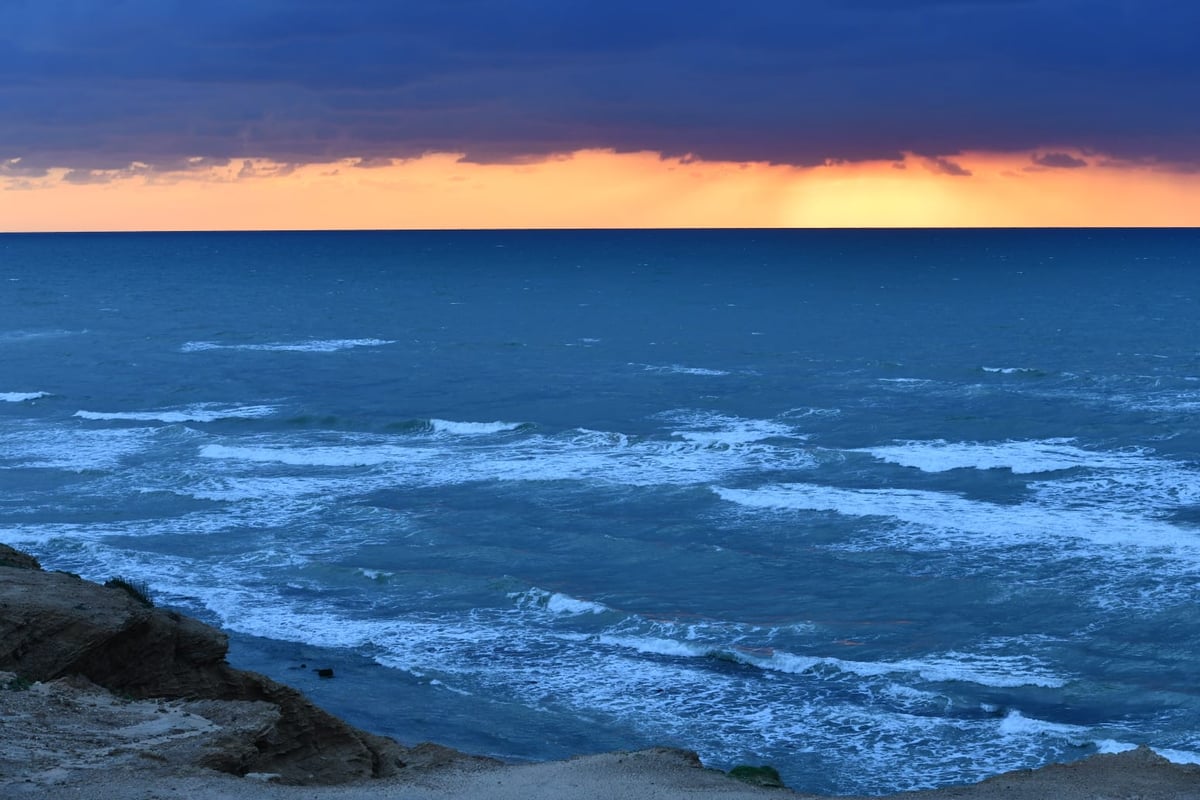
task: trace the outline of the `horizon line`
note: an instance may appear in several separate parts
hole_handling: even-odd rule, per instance
[[[76,235],[230,234],[395,233],[462,233],[613,232],[834,232],[979,231],[1200,231],[1200,226],[1184,225],[1081,226],[1059,225],[1037,225],[999,226],[737,226],[585,227],[561,226],[493,227],[363,228],[268,228],[156,229],[74,229],[52,230],[0,230],[0,236]]]

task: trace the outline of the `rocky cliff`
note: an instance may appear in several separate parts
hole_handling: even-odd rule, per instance
[[[408,750],[390,740],[358,730],[311,704],[298,692],[258,674],[233,669],[226,661],[227,639],[219,630],[174,612],[151,607],[123,588],[97,585],[70,574],[43,571],[35,558],[0,544],[0,670],[14,673],[26,681],[47,681],[78,675],[119,695],[134,698],[159,698],[264,703],[278,711],[258,716],[255,726],[227,726],[231,732],[204,753],[202,765],[233,774],[271,773],[287,784],[328,784],[393,775],[399,771],[466,758],[455,751],[427,745]],[[236,714],[245,704],[231,704],[221,713]]]

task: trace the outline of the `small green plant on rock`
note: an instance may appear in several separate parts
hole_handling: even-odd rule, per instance
[[[773,788],[784,788],[784,784],[778,771],[773,767],[768,765],[760,766],[738,765],[729,771],[728,776],[752,785]]]
[[[27,691],[32,685],[32,681],[24,677],[18,675],[3,683],[3,689],[9,691]]]
[[[117,588],[123,590],[131,597],[145,607],[150,608],[154,605],[150,595],[149,587],[145,582],[137,581],[117,576],[112,578],[105,582],[104,586],[111,588]]]

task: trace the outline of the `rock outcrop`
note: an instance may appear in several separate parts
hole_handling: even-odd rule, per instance
[[[34,558],[0,544],[0,668],[30,681],[46,681],[78,675],[122,697],[262,702],[279,709],[250,731],[243,730],[210,750],[203,765],[234,774],[271,773],[287,784],[329,784],[391,775],[406,767],[467,757],[448,749],[428,746],[407,750],[391,740],[358,730],[311,704],[301,693],[258,674],[233,669],[226,661],[227,639],[219,630],[171,611],[147,607],[123,589],[97,585],[70,574],[43,571]]]

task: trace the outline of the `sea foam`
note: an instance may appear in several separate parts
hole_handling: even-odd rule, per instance
[[[243,447],[214,444],[201,446],[200,455],[205,458],[274,463],[297,466],[352,467],[372,466],[398,461],[408,461],[429,456],[427,452],[414,448],[391,446],[360,447],[342,446],[319,446],[302,448],[280,447]]]
[[[123,430],[87,430],[63,428],[18,429],[0,431],[0,451],[5,459],[10,459],[16,467],[60,469],[75,472],[112,469],[120,465],[126,457],[145,450],[153,444],[153,430],[143,428]]]
[[[799,447],[753,441],[718,444],[672,439],[634,439],[622,433],[579,429],[549,435],[533,433],[495,438],[487,433],[526,429],[509,423],[485,423],[467,433],[418,436],[343,433],[335,438],[320,434],[269,434],[211,437],[199,447],[200,457],[230,464],[203,488],[204,498],[254,496],[256,482],[262,499],[275,495],[281,475],[267,465],[322,468],[373,467],[372,474],[345,475],[340,484],[326,472],[313,488],[325,493],[356,495],[378,489],[459,485],[479,481],[584,481],[606,486],[696,485],[749,469],[808,469],[815,463],[812,454]]]
[[[656,415],[662,418],[685,427],[672,431],[671,435],[700,445],[739,445],[759,442],[775,438],[806,439],[807,435],[801,433],[792,425],[773,420],[745,418],[704,411],[680,410]]]
[[[945,440],[905,441],[888,446],[866,448],[854,451],[867,453],[880,460],[930,473],[935,473],[958,469],[1009,469],[1015,474],[1030,474],[1065,470],[1079,467],[1124,468],[1133,456],[1122,453],[1107,453],[1085,450],[1073,445],[1073,438],[1047,439],[1047,440],[988,442],[950,442]]]
[[[18,403],[43,398],[51,395],[46,392],[4,392],[0,394],[0,402],[5,402]]]
[[[954,534],[967,535],[974,546],[1003,547],[1031,543],[1043,545],[1066,539],[1105,546],[1153,550],[1170,550],[1193,561],[1200,557],[1200,536],[1170,523],[1119,510],[1096,508],[1055,508],[1032,504],[1005,505],[972,500],[946,492],[894,489],[848,489],[794,482],[751,489],[713,487],[713,491],[724,500],[748,508],[783,510],[835,512],[843,516],[892,518],[934,532],[941,546],[951,547],[960,539]],[[909,547],[917,543],[909,536]]]
[[[776,755],[803,745],[825,753],[847,747],[854,755],[857,781],[841,788],[912,788],[951,780],[963,767],[936,745],[953,739],[956,757],[981,759],[973,775],[1018,768],[1036,754],[1030,749],[1088,740],[1087,728],[1044,722],[1012,711],[1004,717],[958,718],[928,712],[929,694],[894,692],[890,683],[865,685],[862,690],[888,696],[897,706],[864,707],[845,698],[841,677],[812,673],[804,691],[782,681],[747,680],[743,672],[712,668],[710,647],[698,641],[615,633],[579,638],[558,632],[554,621],[482,608],[463,614],[371,617],[348,611],[320,595],[297,596],[261,582],[261,563],[198,566],[193,560],[147,553],[139,555],[138,574],[149,578],[156,591],[173,598],[202,598],[201,604],[232,630],[335,648],[369,648],[377,662],[478,697],[502,692],[508,700],[545,715],[587,715],[603,728],[615,724],[649,741],[685,740],[718,763],[733,763],[747,751]],[[91,566],[105,575],[118,565],[111,561]],[[100,556],[127,558],[131,554],[102,551]],[[998,732],[1008,747],[996,748]],[[260,577],[251,590],[251,573]]]

